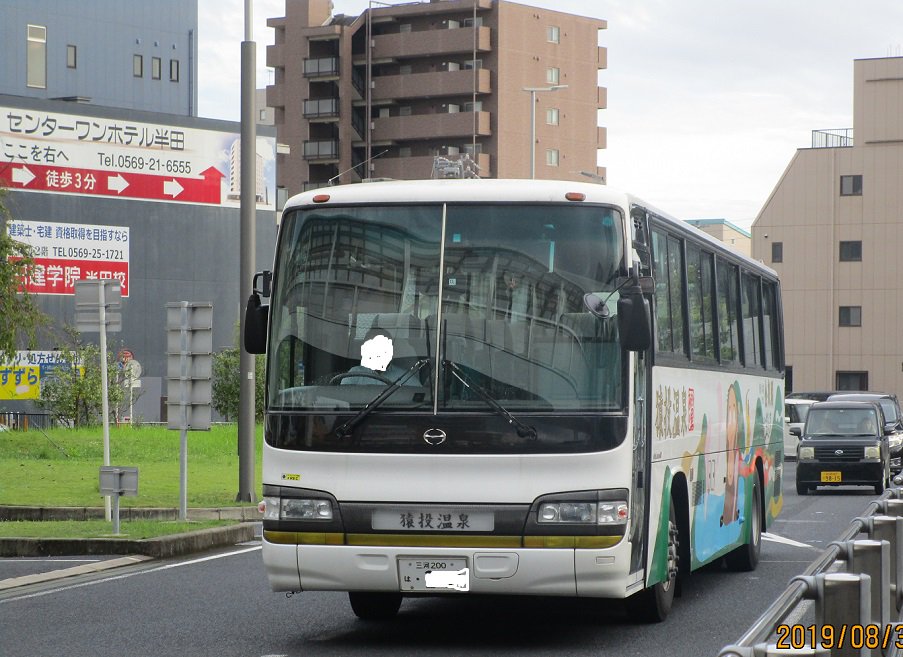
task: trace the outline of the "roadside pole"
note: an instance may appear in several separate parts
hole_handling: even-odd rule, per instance
[[[118,280],[110,279],[79,280],[75,283],[76,327],[79,332],[99,332],[102,388],[103,466],[110,466],[109,404],[108,399],[107,332],[121,332],[121,314],[115,311],[121,307],[121,285]],[[104,496],[105,504],[105,521],[111,522],[111,500],[109,496]]]
[[[189,430],[209,430],[211,422],[212,372],[212,304],[183,302],[166,303],[167,325],[167,405],[168,429],[180,429],[180,495],[179,518],[183,521],[187,521],[187,436]]]

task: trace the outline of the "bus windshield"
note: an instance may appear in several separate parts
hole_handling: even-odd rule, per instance
[[[378,413],[410,410],[447,413],[625,412],[625,374],[617,329],[617,288],[626,273],[622,215],[617,209],[600,205],[513,204],[416,204],[308,208],[286,213],[281,229],[271,305],[267,392],[269,410],[355,414],[378,400]],[[610,316],[601,318],[590,313],[582,300],[588,292],[606,298]]]

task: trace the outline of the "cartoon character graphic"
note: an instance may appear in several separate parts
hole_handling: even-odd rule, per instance
[[[722,526],[735,522],[739,517],[738,498],[739,454],[738,449],[743,441],[741,434],[741,418],[739,384],[735,381],[728,389],[725,427],[726,437],[726,468],[723,510],[720,520]]]

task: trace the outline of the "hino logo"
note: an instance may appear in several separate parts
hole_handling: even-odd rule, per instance
[[[834,453],[835,455],[840,456],[844,454],[844,451],[841,449],[837,449]]]
[[[428,429],[423,433],[423,438],[426,443],[432,446],[438,446],[444,443],[447,437],[445,432],[440,429]]]

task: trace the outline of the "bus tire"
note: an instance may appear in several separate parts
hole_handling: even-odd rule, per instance
[[[761,538],[763,522],[763,510],[759,476],[757,474],[753,480],[750,518],[749,541],[735,549],[726,555],[725,561],[729,569],[735,571],[747,572],[755,570],[759,562],[761,546]]]
[[[665,621],[672,607],[677,583],[679,552],[679,532],[674,504],[672,500],[669,519],[668,562],[668,574],[666,580],[655,584],[627,598],[626,605],[630,617],[646,623],[655,623]]]
[[[378,592],[349,592],[349,599],[354,615],[363,620],[389,620],[397,614],[402,601],[402,593]]]

